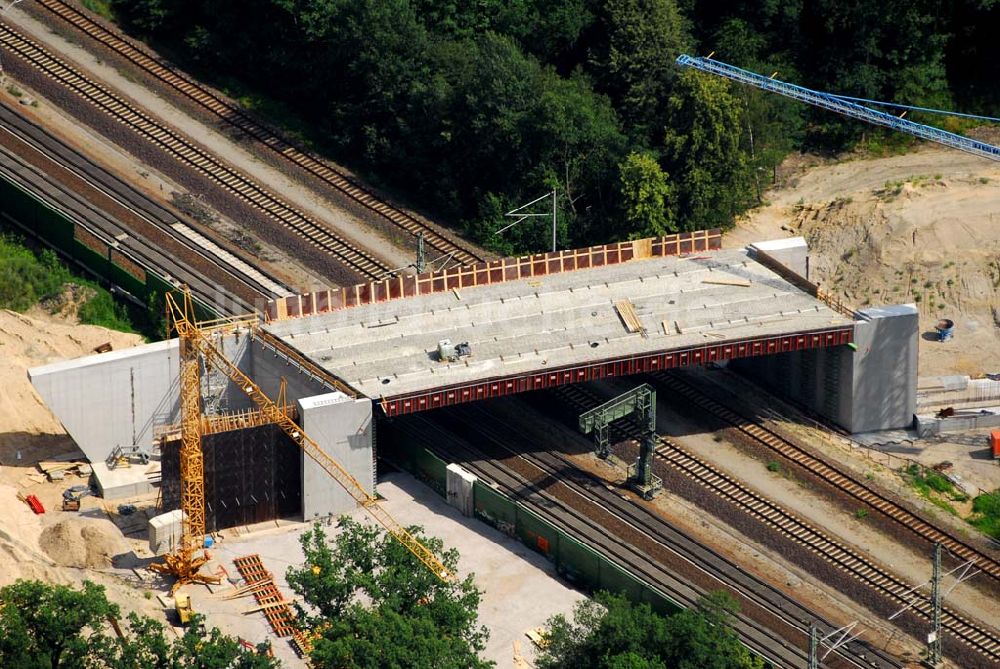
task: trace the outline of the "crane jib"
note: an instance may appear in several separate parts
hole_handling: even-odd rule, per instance
[[[803,102],[857,119],[910,134],[920,138],[938,143],[1000,162],[1000,148],[989,144],[905,119],[855,103],[832,94],[820,92],[758,74],[715,60],[681,54],[676,61],[679,66],[692,68],[786,96]]]

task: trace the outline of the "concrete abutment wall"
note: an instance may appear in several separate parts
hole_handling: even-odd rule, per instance
[[[179,351],[176,339],[29,369],[29,380],[90,461],[94,463],[99,486],[108,498],[135,495],[153,489],[144,475],[146,466],[109,472],[103,464],[115,446],[136,446],[148,453],[153,451],[154,428],[179,423]],[[341,393],[330,393],[329,388],[242,332],[215,341],[229,359],[256,382],[268,396],[276,401],[281,377],[287,380],[287,400],[298,405],[301,426],[331,456],[339,462],[370,494],[374,488],[372,402],[366,398],[355,400]],[[302,519],[307,520],[343,513],[355,507],[356,501],[311,460],[299,452],[295,456],[302,473]],[[216,403],[221,411],[239,411],[252,408],[252,401],[221,372],[202,372],[204,404]],[[234,461],[232,468],[247,467],[250,463]]]
[[[916,392],[918,367],[919,315],[915,305],[898,305],[858,311],[860,320],[855,324],[854,345],[827,349],[806,350],[732,362],[733,367],[780,395],[805,406],[852,433],[904,428],[912,425],[916,408]]]

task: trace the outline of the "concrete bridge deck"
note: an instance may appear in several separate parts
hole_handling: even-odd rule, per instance
[[[380,402],[388,416],[549,386],[704,362],[847,344],[852,341],[854,322],[751,258],[743,248],[634,259],[622,263],[444,291],[347,308],[266,324],[265,329],[368,397]],[[437,341],[468,342],[473,354],[456,362],[438,361]],[[642,331],[632,331],[616,304],[628,299]]]

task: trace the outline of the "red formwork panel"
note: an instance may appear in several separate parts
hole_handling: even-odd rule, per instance
[[[438,388],[426,391],[383,398],[379,403],[387,416],[403,415],[441,407],[563,385],[704,364],[719,361],[776,354],[801,350],[842,346],[852,342],[854,330],[852,324],[835,328],[767,337],[761,337],[612,359],[579,365],[570,366]]]
[[[675,234],[657,238],[614,243],[581,249],[572,249],[528,256],[506,258],[416,275],[397,276],[378,281],[302,295],[294,295],[269,302],[263,310],[269,320],[299,317],[362,305],[447,291],[622,263],[637,259],[717,250],[721,248],[721,230],[713,229]]]

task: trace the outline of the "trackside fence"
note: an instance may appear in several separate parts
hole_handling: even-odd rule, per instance
[[[475,514],[477,518],[509,536],[514,537],[552,562],[560,575],[578,587],[592,591],[604,590],[622,594],[635,602],[647,603],[657,612],[667,615],[677,612],[683,608],[659,590],[633,575],[620,566],[537,515],[525,505],[510,498],[487,483],[478,480],[473,487]],[[406,447],[397,444],[381,452],[395,464],[405,469],[446,498],[446,463],[427,449],[420,447]]]

